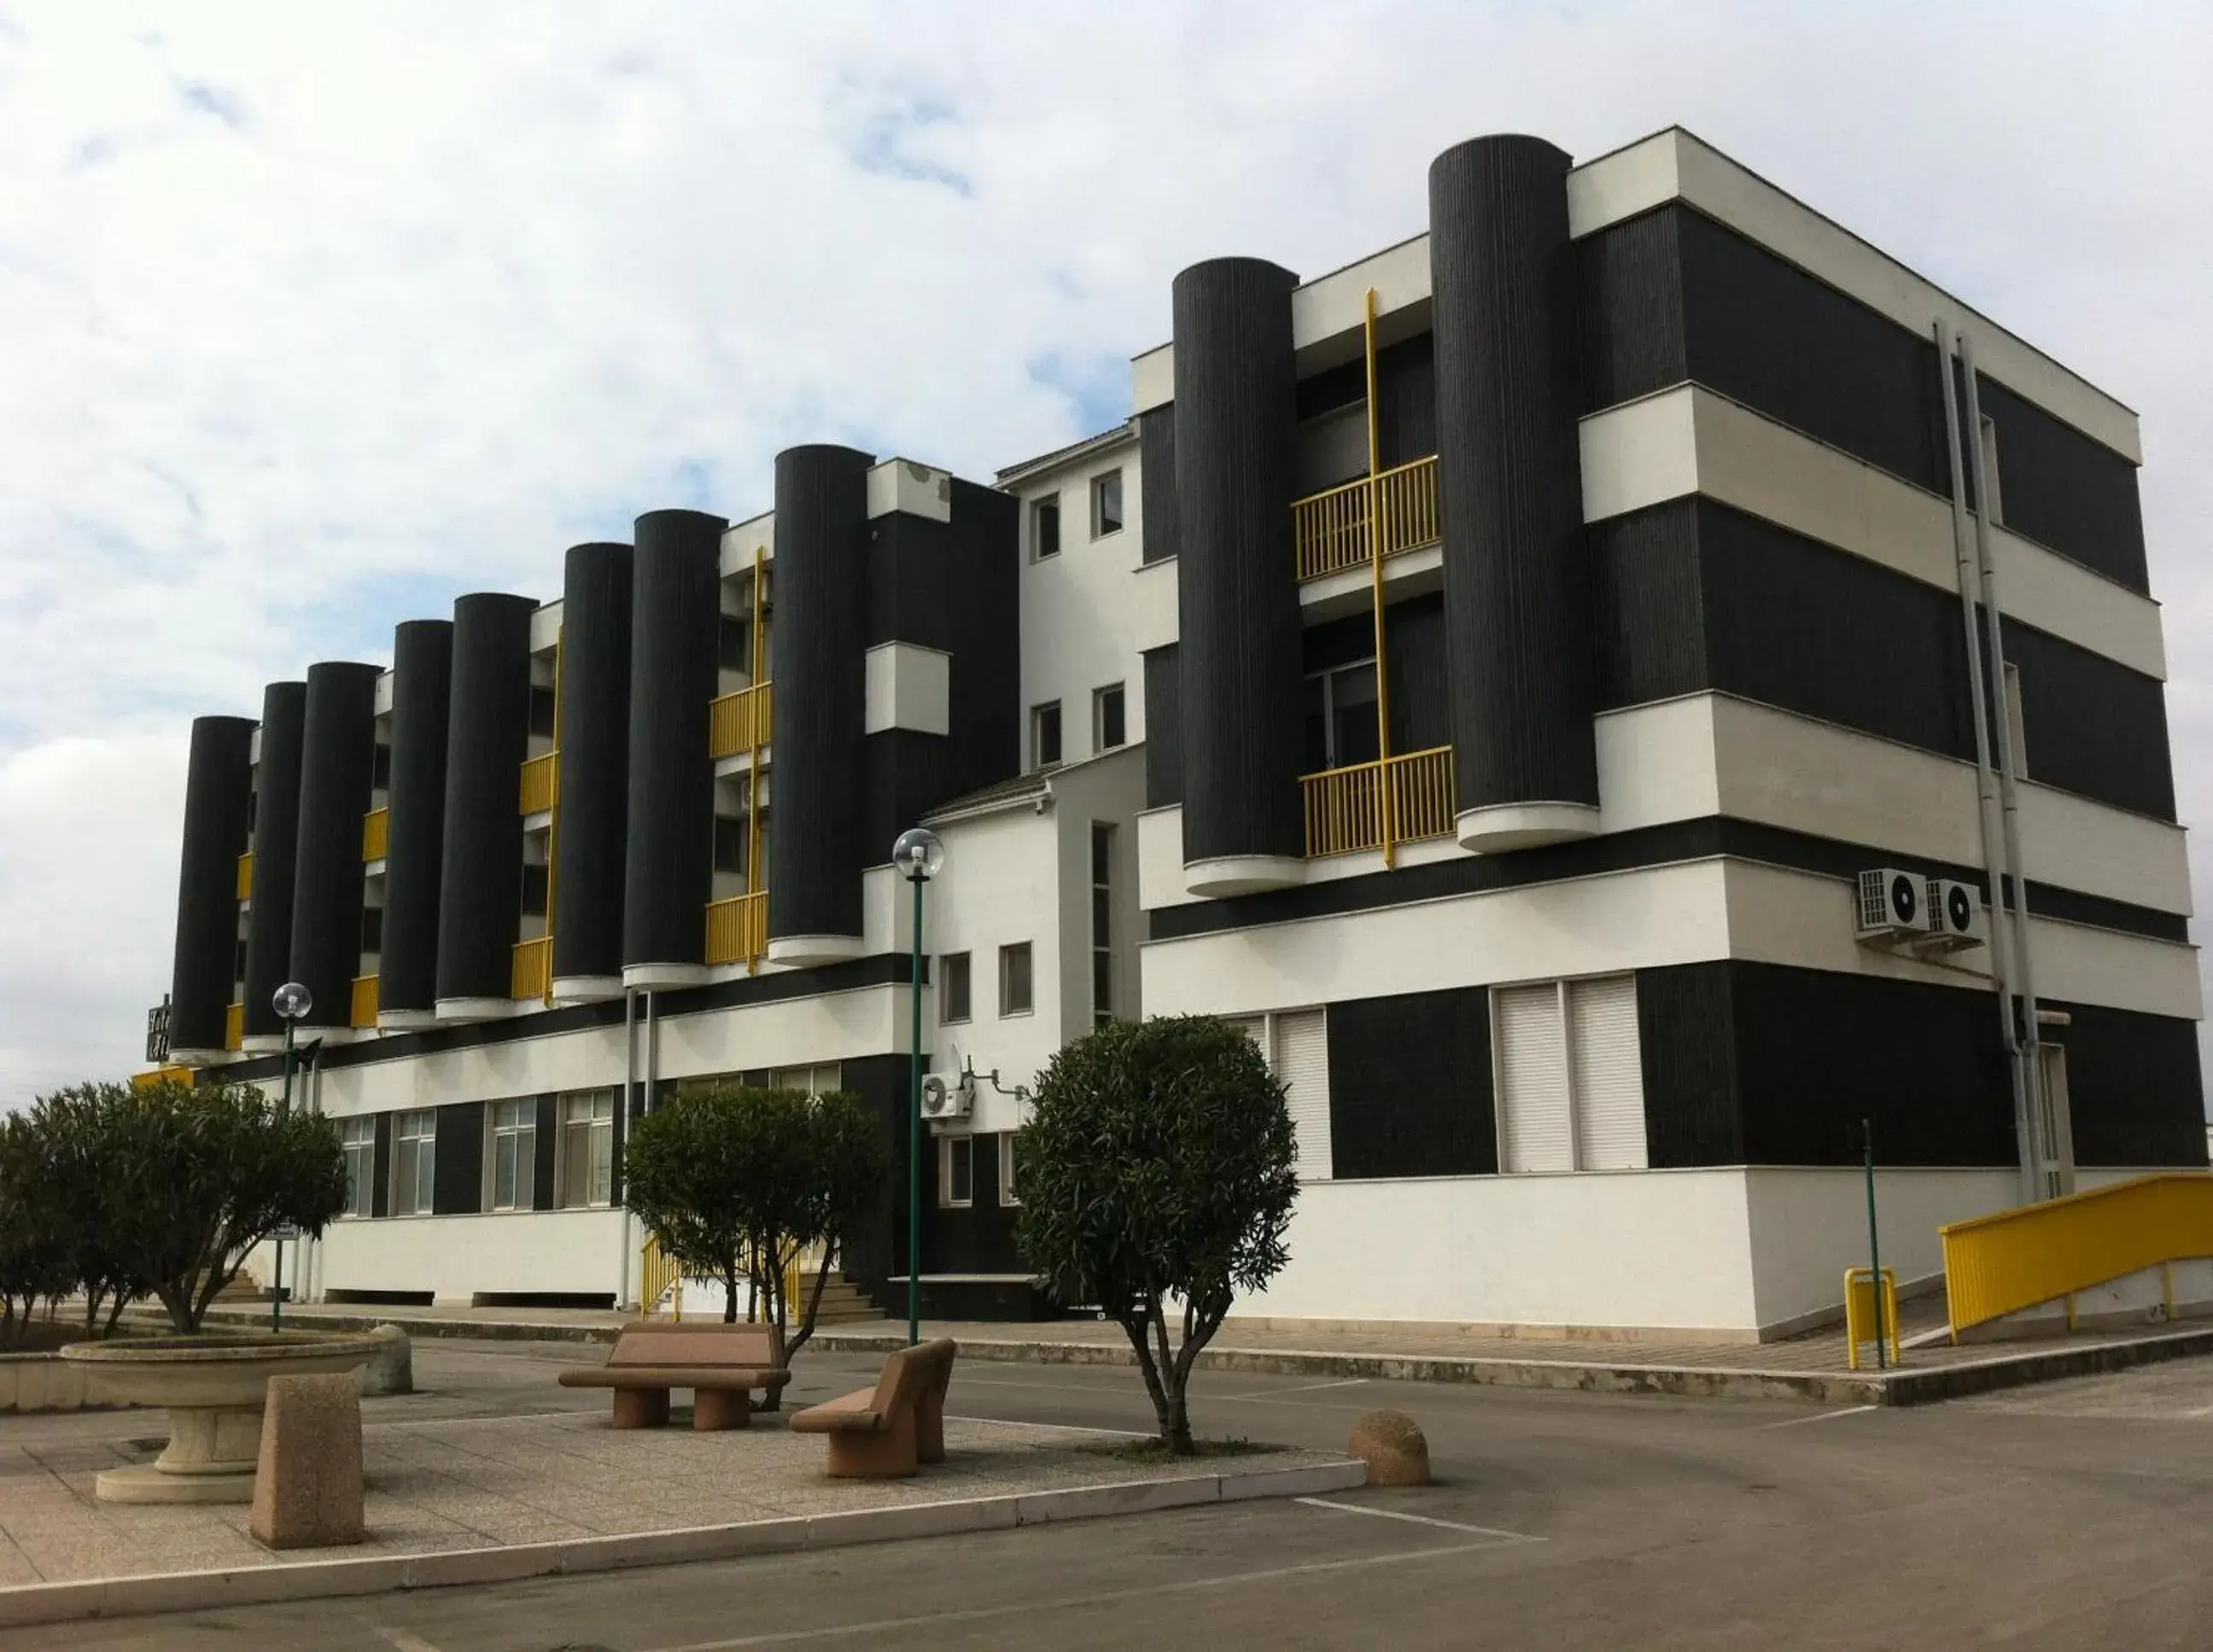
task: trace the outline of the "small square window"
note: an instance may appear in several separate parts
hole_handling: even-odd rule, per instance
[[[1124,685],[1119,683],[1095,691],[1094,698],[1094,749],[1101,752],[1121,747],[1126,741],[1125,697]]]
[[[547,913],[549,893],[549,868],[544,864],[526,864],[521,869],[521,909],[523,916],[543,918]]]
[[[1094,478],[1091,485],[1092,515],[1092,536],[1096,539],[1121,531],[1125,524],[1122,472],[1118,468]]]
[[[743,819],[717,815],[714,821],[714,871],[742,875],[747,870],[747,823]]]
[[[1031,514],[1033,555],[1033,560],[1043,560],[1057,556],[1060,551],[1059,534],[1060,509],[1058,494],[1033,501]]]
[[[1031,717],[1032,766],[1036,770],[1057,766],[1062,760],[1062,724],[1060,703],[1056,701],[1032,707]]]
[[[1019,1205],[1018,1156],[1019,1132],[1009,1131],[999,1134],[999,1203],[1003,1206]]]
[[[392,747],[385,743],[378,743],[374,748],[372,768],[372,789],[381,791],[388,790],[390,785]]]
[[[962,1135],[940,1137],[939,1203],[942,1208],[968,1208],[973,1200],[973,1137]]]
[[[550,686],[533,685],[530,692],[529,731],[533,735],[552,738],[555,734],[556,716],[555,691]]]
[[[1003,1017],[1033,1013],[1033,965],[1031,943],[1025,942],[1000,948],[1000,1015]]]
[[[940,961],[942,981],[940,1003],[942,1023],[967,1022],[971,1018],[971,954],[964,952],[942,955]]]
[[[378,906],[365,906],[363,911],[361,952],[365,954],[374,955],[381,954],[383,907]]]

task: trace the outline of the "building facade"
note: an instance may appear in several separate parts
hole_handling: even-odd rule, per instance
[[[771,513],[737,523],[680,510],[639,517],[632,544],[572,547],[558,602],[477,594],[397,633],[392,669],[332,662],[268,690],[260,717],[195,723],[170,1027],[176,1059],[267,1079],[279,981],[314,991],[312,1103],[338,1119],[357,1171],[357,1210],[314,1247],[306,1288],[331,1296],[635,1301],[638,1235],[619,1211],[625,1125],[674,1085],[735,1073],[862,1094],[882,1117],[904,1190],[911,917],[887,850],[904,826],[931,823],[948,849],[924,924],[925,1064],[960,1100],[930,1131],[921,1275],[940,1312],[1042,1312],[1011,1241],[1022,1094],[1052,1050],[1107,1017],[1206,1011],[1246,1025],[1289,1087],[1303,1182],[1286,1271],[1247,1312],[1280,1318],[1777,1335],[1829,1311],[1866,1241],[1862,1159],[1872,1134],[1887,1257],[1906,1279],[1936,1271],[1938,1224],[2134,1169],[2206,1163],[2185,835],[2176,823],[2159,611],[2147,588],[2135,416],[2101,391],[1686,132],[1673,129],[1582,165],[1534,137],[1478,138],[1435,161],[1425,234],[1314,280],[1247,257],[1195,264],[1174,281],[1173,340],[1136,358],[1126,424],[979,484],[834,447],[780,454]],[[903,1191],[856,1247],[848,1272],[887,1299],[906,1278]]]

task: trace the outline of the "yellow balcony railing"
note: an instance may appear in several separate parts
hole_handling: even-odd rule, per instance
[[[253,882],[253,853],[249,850],[237,856],[235,891],[235,899],[242,902],[252,899]]]
[[[1954,1223],[1940,1228],[1952,1332],[2178,1260],[2213,1256],[2213,1174],[2182,1172],[2157,1173]]]
[[[714,699],[710,707],[710,755],[718,760],[769,744],[772,714],[772,682],[764,681]]]
[[[243,1003],[231,1003],[226,1009],[224,1039],[224,1049],[230,1051],[237,1051],[242,1048],[244,1007]]]
[[[680,1320],[682,1313],[681,1293],[682,1272],[680,1265],[663,1250],[657,1234],[649,1233],[641,1252],[640,1311],[650,1316],[665,1295],[673,1295],[672,1307],[674,1318]]]
[[[377,1024],[379,1001],[379,976],[375,973],[354,977],[352,982],[350,1025],[356,1028],[374,1029]]]
[[[1394,844],[1450,835],[1455,819],[1453,749],[1441,747],[1308,775],[1302,778],[1307,852],[1309,856],[1322,856],[1381,848]]]
[[[706,962],[711,965],[738,963],[754,964],[765,954],[766,947],[766,891],[763,890],[709,903],[706,908]]]
[[[550,753],[524,761],[521,766],[520,786],[520,812],[526,815],[546,812],[554,808],[558,791],[558,753]]]
[[[1441,536],[1436,500],[1436,458],[1432,455],[1299,499],[1291,505],[1298,580],[1302,582],[1369,564],[1375,555],[1387,557],[1436,542]]]
[[[389,808],[379,808],[364,814],[363,826],[363,858],[365,863],[384,860],[387,856],[389,831]]]
[[[545,936],[515,943],[512,954],[510,996],[517,999],[544,999],[550,992],[552,937]]]

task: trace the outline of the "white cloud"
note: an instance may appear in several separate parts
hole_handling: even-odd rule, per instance
[[[766,505],[775,449],[826,436],[984,472],[1082,434],[1129,355],[1166,337],[1169,277],[1198,257],[1243,251],[1321,271],[1420,228],[1430,157],[1478,131],[1533,130],[1585,156],[1678,119],[1961,294],[2141,409],[2149,462],[2143,487],[2175,680],[2169,696],[2186,818],[2208,814],[2213,586],[2196,542],[2213,509],[2213,427],[2197,366],[2213,346],[2201,275],[2213,258],[2204,87],[2213,47],[2192,7],[1862,6],[1312,4],[744,7],[226,3],[189,8],[0,4],[0,647],[1,1104],[64,1072],[126,1064],[165,979],[180,765],[191,713],[256,710],[260,685],[322,657],[385,657],[392,624],[486,586],[551,593],[561,547],[671,503],[743,515]]]

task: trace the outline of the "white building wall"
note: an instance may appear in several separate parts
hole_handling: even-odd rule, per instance
[[[618,1270],[628,1264],[628,1247],[623,1243],[624,1212],[600,1209],[448,1216],[342,1219],[328,1227],[318,1248],[315,1285],[321,1293],[351,1289],[431,1292],[436,1301],[466,1303],[477,1293],[553,1291],[623,1295]]]

